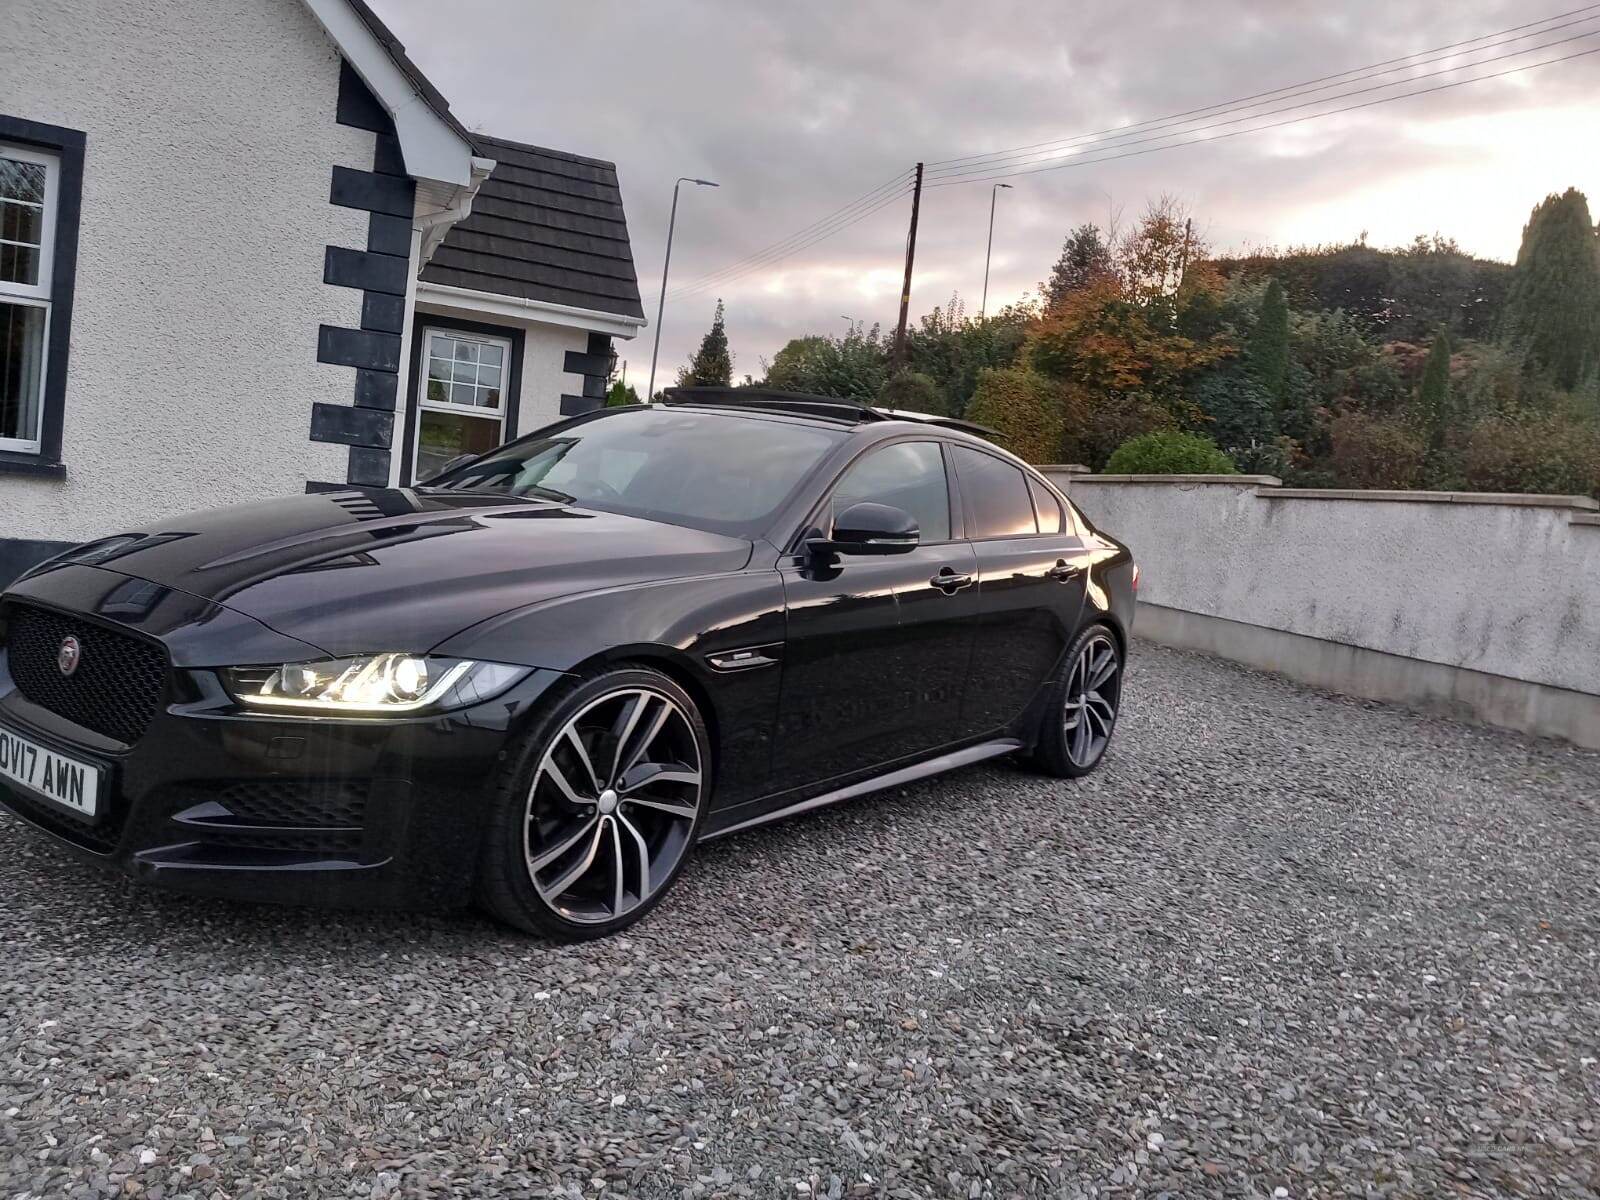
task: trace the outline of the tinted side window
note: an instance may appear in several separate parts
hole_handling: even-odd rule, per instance
[[[918,524],[921,541],[925,543],[947,541],[950,535],[948,486],[939,445],[932,442],[908,442],[895,444],[870,452],[850,467],[836,489],[833,498],[833,512],[835,516],[854,503],[869,501],[895,506],[910,514]]]
[[[1035,506],[1037,511],[1039,532],[1046,534],[1060,534],[1063,530],[1063,518],[1060,504],[1044,485],[1030,476],[1028,482],[1033,495]]]
[[[1025,475],[1022,471],[993,456],[961,446],[954,446],[953,451],[957,473],[972,523],[967,536],[975,539],[1030,535],[1037,532],[1034,510]]]

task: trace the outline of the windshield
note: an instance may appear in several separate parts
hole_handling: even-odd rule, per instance
[[[756,417],[651,407],[604,414],[549,428],[545,435],[521,440],[427,481],[427,488],[547,498],[737,536],[757,536],[797,485],[845,435],[842,431]]]

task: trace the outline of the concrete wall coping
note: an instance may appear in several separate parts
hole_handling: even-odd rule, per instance
[[[1536,507],[1591,511],[1600,510],[1600,502],[1586,496],[1570,495],[1516,494],[1406,490],[1295,488],[1271,487],[1256,492],[1263,498],[1277,500],[1346,500],[1423,503],[1468,504]]]
[[[1092,469],[1086,465],[1073,463],[1065,464],[1035,464],[1035,469],[1041,472],[1054,472],[1079,475],[1093,474]]]
[[[1275,476],[1246,474],[1224,475],[1198,474],[1091,474],[1076,477],[1073,481],[1074,485],[1102,483],[1115,484],[1214,484],[1236,486],[1263,486],[1275,488],[1281,486],[1281,480]]]
[[[1581,526],[1600,527],[1600,513],[1574,513],[1569,519],[1569,525]]]

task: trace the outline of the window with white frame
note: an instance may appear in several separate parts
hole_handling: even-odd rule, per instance
[[[506,395],[512,352],[510,340],[441,328],[423,329],[421,394],[418,401],[414,478],[422,481],[442,470],[451,460],[464,454],[480,454],[504,442]]]
[[[51,310],[51,290],[60,159],[52,155],[0,142],[0,450],[32,454],[40,452],[45,390],[45,363]]]

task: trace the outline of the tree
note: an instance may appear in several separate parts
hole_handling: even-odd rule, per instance
[[[1114,246],[1114,260],[1126,295],[1130,300],[1148,307],[1169,308],[1181,289],[1190,263],[1205,258],[1209,248],[1192,232],[1192,223],[1186,211],[1173,197],[1164,195],[1150,205],[1131,232]]]
[[[968,413],[969,419],[993,429],[1001,435],[1002,444],[1026,461],[1037,463],[1053,461],[1058,451],[1063,430],[1064,416],[1055,383],[1026,368],[982,370]]]
[[[867,404],[875,404],[888,378],[888,355],[877,326],[864,333],[855,327],[843,338],[815,335],[793,339],[777,352],[766,370],[765,386],[775,389],[858,401]]]
[[[1252,377],[1272,399],[1278,413],[1282,413],[1288,406],[1289,334],[1289,311],[1283,288],[1277,279],[1272,278],[1263,294],[1256,324],[1245,347],[1245,363]]]
[[[689,365],[679,372],[677,382],[679,387],[708,386],[730,387],[733,364],[724,323],[724,303],[718,299],[711,328],[702,340],[699,348]]]
[[[1427,450],[1408,422],[1395,418],[1373,418],[1357,412],[1346,412],[1332,420],[1330,432],[1331,451],[1329,461],[1340,486],[1358,488],[1405,489],[1417,487],[1422,480]]]
[[[1191,373],[1212,364],[1231,352],[1231,346],[1218,338],[1202,342],[1177,334],[1169,304],[1141,304],[1126,297],[1118,280],[1105,278],[1069,295],[1063,303],[1039,322],[1025,351],[1026,359],[1040,373],[1083,390],[1099,404],[1114,399],[1141,395],[1140,408],[1158,405],[1170,414],[1164,424],[1178,426],[1192,424],[1195,415],[1184,398],[1183,385]]]
[[[982,319],[965,318],[955,297],[948,306],[923,315],[918,325],[907,332],[907,365],[910,371],[929,377],[937,386],[940,396],[927,411],[953,416],[963,415],[975,391],[979,375],[984,369],[1010,367],[1015,363],[1037,312],[1029,305],[1011,305]]]
[[[1500,325],[1501,337],[1518,349],[1531,369],[1548,373],[1560,387],[1571,390],[1593,378],[1600,353],[1600,264],[1596,236],[1585,194],[1570,188],[1562,196],[1549,196],[1535,208],[1525,228]]]
[[[1114,272],[1110,250],[1098,226],[1092,223],[1085,223],[1074,229],[1066,238],[1060,255],[1051,272],[1050,278],[1039,285],[1046,309],[1055,308],[1068,295]]]
[[[1447,333],[1442,327],[1435,336],[1420,383],[1417,402],[1418,413],[1430,454],[1435,454],[1444,448],[1446,433],[1451,423],[1452,413],[1450,386],[1451,344]]]
[[[889,409],[938,414],[944,403],[944,398],[936,382],[928,376],[914,371],[902,371],[893,376],[884,386],[878,398],[878,404]]]
[[[634,387],[619,380],[612,384],[607,393],[606,402],[606,407],[616,407],[640,403],[639,397]]]

